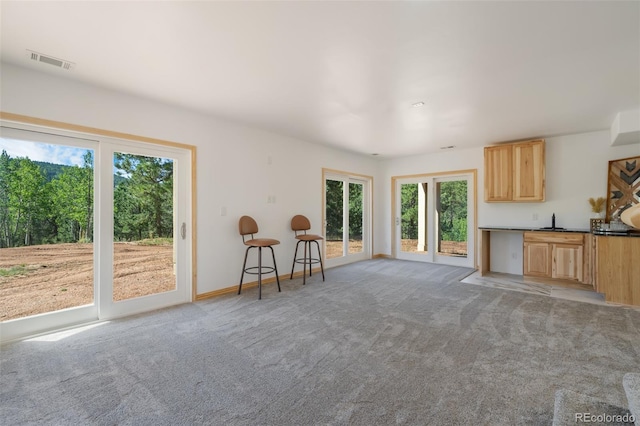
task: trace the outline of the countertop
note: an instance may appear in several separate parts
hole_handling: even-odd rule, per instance
[[[518,227],[510,226],[512,227],[498,226],[481,226],[477,229],[489,231],[503,231],[526,232],[534,231],[537,232],[557,232],[580,233],[592,233],[589,229],[571,228],[544,228],[522,227]],[[605,236],[637,237],[640,237],[640,230],[631,230],[629,231],[594,231],[592,235]]]
[[[562,232],[585,233],[591,233],[590,229],[564,228],[545,228],[523,227],[515,227],[493,226],[481,226],[477,229],[483,230],[498,231],[512,231],[527,232],[531,231],[550,232]]]

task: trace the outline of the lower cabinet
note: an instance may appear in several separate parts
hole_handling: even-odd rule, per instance
[[[525,239],[524,246],[524,275],[527,276],[550,277],[552,268],[551,267],[552,262],[551,259],[551,250],[548,243],[528,242]]]
[[[588,260],[590,256],[585,256],[585,234],[581,233],[553,232],[536,232],[524,232],[523,274],[526,276],[572,280],[584,283],[591,284],[590,274],[584,272],[589,270]]]
[[[596,291],[605,294],[605,301],[630,305],[640,306],[640,237],[596,236]]]
[[[551,277],[554,278],[576,280],[582,282],[583,280],[583,253],[584,249],[583,245],[557,244],[552,244],[552,272]]]

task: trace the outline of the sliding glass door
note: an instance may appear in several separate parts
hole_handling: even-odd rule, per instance
[[[0,131],[0,321],[9,328],[2,327],[2,340],[11,334],[12,325],[22,324],[35,330],[66,323],[69,319],[88,321],[97,318],[96,295],[94,281],[98,249],[95,238],[95,211],[101,206],[96,198],[95,158],[98,152],[98,143],[94,140],[17,129],[1,126]]]
[[[435,235],[435,247],[434,258],[435,262],[474,267],[473,258],[469,258],[469,240],[473,240],[474,229],[469,220],[469,212],[473,213],[473,203],[468,190],[469,186],[469,178],[455,176],[453,177],[441,177],[434,179],[435,215],[434,219]]]
[[[359,260],[369,259],[371,255],[370,228],[370,178],[336,173],[325,173],[324,180],[324,215],[325,257],[327,266],[334,266]]]
[[[417,260],[455,265],[474,267],[475,194],[475,172],[436,175],[427,175],[393,178],[395,199],[394,204],[394,251],[397,258],[409,260]]]
[[[3,341],[52,329],[140,312],[184,302],[190,299],[190,213],[190,157],[184,149],[107,138],[2,122],[0,137],[0,332]]]
[[[103,180],[113,182],[105,190],[109,204],[109,216],[104,219],[101,235],[106,242],[101,271],[100,303],[100,315],[104,318],[116,317],[188,301],[190,297],[188,250],[190,246],[187,223],[189,200],[189,156],[182,150],[161,146],[132,145],[113,140],[105,150],[102,174]]]

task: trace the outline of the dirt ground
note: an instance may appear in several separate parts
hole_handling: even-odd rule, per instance
[[[5,269],[17,266],[24,266],[24,272],[19,275],[0,277],[0,321],[4,321],[57,310],[89,304],[93,303],[93,244],[62,244],[0,249],[0,268]],[[134,243],[116,243],[114,257],[114,302],[150,294],[165,292],[175,288],[175,281],[173,273],[173,253],[171,245],[138,245]],[[326,258],[338,257],[342,255],[342,241],[326,241]],[[444,252],[466,252],[466,243],[449,243]],[[415,251],[417,240],[402,240],[402,251]],[[356,253],[362,251],[362,241],[349,241],[349,253]]]
[[[442,241],[439,254],[467,255],[467,243],[465,242]],[[418,240],[404,239],[400,241],[402,246],[401,250],[404,252],[419,253],[425,253],[427,252],[417,250]]]
[[[92,303],[94,298],[93,279],[93,244],[81,244],[71,243],[0,249],[0,268],[23,267],[24,273],[12,276],[0,276],[0,321],[18,318]],[[173,273],[173,249],[171,245],[137,245],[133,243],[116,243],[114,250],[114,300],[117,301],[171,290],[175,288],[175,281]]]
[[[329,259],[343,256],[343,241],[326,241],[326,258]],[[362,252],[363,249],[362,240],[349,240],[349,253],[352,254]],[[312,248],[313,255],[315,258],[316,249]]]

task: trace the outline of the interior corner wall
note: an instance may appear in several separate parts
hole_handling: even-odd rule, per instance
[[[197,293],[201,294],[236,285],[239,280],[245,248],[237,231],[238,218],[245,214],[255,217],[260,229],[259,236],[279,239],[282,243],[274,249],[281,274],[285,274],[292,261],[295,242],[290,226],[291,216],[302,213],[310,218],[313,231],[321,233],[322,201],[322,167],[373,176],[377,174],[378,162],[373,159],[280,135],[187,110],[8,64],[1,64],[0,83],[1,103],[0,110],[10,113],[187,144],[197,146]],[[268,196],[275,196],[276,203],[267,203]],[[221,216],[221,207],[226,207],[226,216]]]
[[[546,201],[538,203],[484,203],[484,164],[482,147],[388,160],[381,163],[376,196],[380,201],[376,204],[377,229],[376,233],[380,246],[376,247],[378,253],[391,254],[391,230],[393,225],[391,215],[391,177],[405,175],[441,172],[453,170],[478,169],[478,226],[506,226],[538,228],[551,225],[551,215],[556,214],[556,226],[589,230],[589,219],[593,216],[587,199],[591,197],[607,197],[607,187],[608,161],[640,155],[640,142],[630,145],[611,147],[609,130],[592,132],[546,138]],[[492,239],[492,270],[499,272],[522,274],[522,235],[504,234]],[[539,218],[534,220],[534,213]]]

